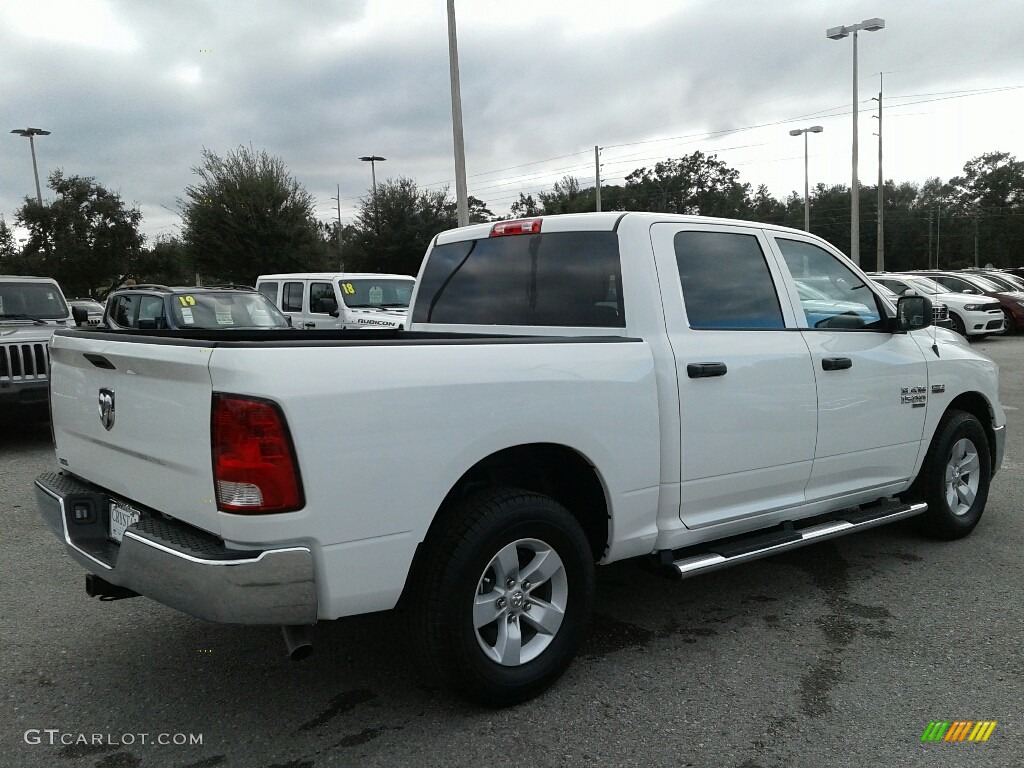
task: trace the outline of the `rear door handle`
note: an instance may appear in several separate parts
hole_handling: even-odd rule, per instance
[[[689,378],[700,378],[724,376],[727,372],[727,367],[725,363],[717,362],[706,362],[704,363],[693,363],[687,365],[687,374]]]
[[[834,357],[830,358],[822,358],[822,368],[827,371],[848,369],[852,367],[852,361],[850,358],[840,357]]]
[[[305,328],[314,328],[316,323],[312,322],[307,322],[303,324],[304,329]]]

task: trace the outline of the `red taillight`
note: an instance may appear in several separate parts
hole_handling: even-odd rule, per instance
[[[525,234],[535,234],[540,233],[542,220],[541,218],[536,218],[532,219],[525,219],[504,221],[496,223],[491,227],[490,237],[495,237]]]
[[[239,513],[277,513],[294,511],[304,506],[301,482],[293,446],[284,416],[276,404],[266,400],[214,393],[211,417],[212,454],[217,506],[220,511]]]

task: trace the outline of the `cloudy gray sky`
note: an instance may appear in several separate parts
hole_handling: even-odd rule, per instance
[[[602,145],[602,181],[615,184],[636,168],[699,150],[717,154],[754,186],[764,183],[778,197],[803,187],[803,142],[787,131],[820,123],[825,132],[810,137],[811,182],[850,183],[852,40],[828,41],[825,28],[883,16],[886,29],[859,35],[861,180],[873,184],[877,176],[876,97],[884,71],[885,176],[901,182],[950,177],[975,155],[999,149],[1024,158],[1024,2],[1001,0],[562,0],[543,3],[503,0],[456,0],[469,192],[503,214],[520,193],[537,193],[568,173],[587,186],[594,184],[594,145]],[[25,195],[35,194],[28,140],[6,132],[30,126],[52,131],[35,142],[42,177],[55,169],[94,177],[142,209],[149,239],[178,232],[177,203],[205,146],[221,155],[243,143],[279,156],[317,200],[318,217],[333,220],[339,183],[342,220],[348,222],[370,187],[370,167],[356,158],[373,153],[388,159],[377,166],[378,180],[404,174],[427,188],[454,184],[445,0],[4,0],[0,8],[0,212],[9,222]]]

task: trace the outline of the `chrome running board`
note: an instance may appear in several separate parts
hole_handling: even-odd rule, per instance
[[[833,513],[829,521],[812,524],[805,528],[786,527],[782,530],[765,533],[755,533],[746,537],[732,538],[724,542],[711,542],[701,546],[701,551],[670,562],[670,574],[677,578],[682,579],[769,556],[804,546],[893,522],[920,514],[927,510],[926,503],[904,504],[897,502],[887,501],[880,504],[869,505]]]

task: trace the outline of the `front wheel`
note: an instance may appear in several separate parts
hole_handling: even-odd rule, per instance
[[[991,475],[991,462],[988,440],[983,426],[973,414],[960,411],[951,411],[942,418],[931,443],[919,476],[908,493],[909,497],[927,502],[930,508],[919,519],[924,532],[937,538],[951,540],[967,536],[980,521],[987,499]]]
[[[949,318],[953,326],[953,330],[962,336],[966,337],[966,327],[964,321],[959,316],[952,312],[949,313]]]
[[[415,580],[407,607],[414,650],[428,670],[471,700],[490,706],[505,706],[528,700],[548,688],[566,670],[581,644],[592,608],[594,593],[594,561],[588,541],[578,522],[564,507],[546,497],[516,489],[496,489],[474,497],[447,516],[424,544],[424,559],[411,577]]]

